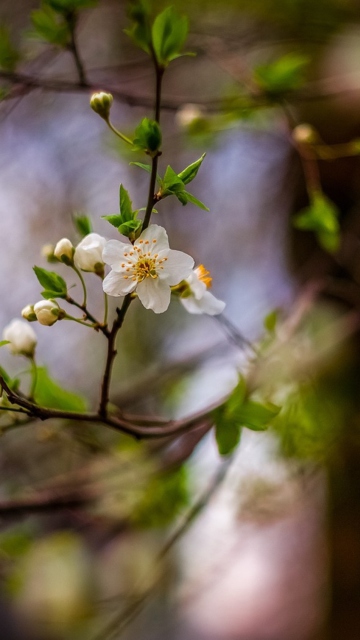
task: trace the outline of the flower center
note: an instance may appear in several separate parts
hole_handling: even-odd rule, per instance
[[[201,264],[195,270],[196,274],[200,281],[204,282],[207,288],[210,288],[212,283],[212,278],[209,271]]]
[[[150,277],[156,279],[158,276],[156,269],[157,265],[157,261],[155,257],[148,257],[143,254],[139,254],[139,258],[137,263],[133,267],[133,276],[138,282],[142,282],[146,278]]]
[[[159,253],[152,254],[152,251],[145,251],[149,249],[150,241],[139,240],[139,245],[143,243],[144,247],[141,247],[135,244],[132,250],[127,253],[123,253],[128,262],[120,264],[128,274],[123,276],[126,279],[130,278],[134,281],[141,282],[147,278],[158,279],[158,271],[164,269],[162,263],[166,262],[169,259],[167,257],[159,259]],[[134,264],[133,260],[129,260],[128,258],[137,254],[137,260]],[[154,239],[151,242],[155,244],[158,240]]]

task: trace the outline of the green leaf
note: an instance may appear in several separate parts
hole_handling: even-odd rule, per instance
[[[271,420],[280,412],[280,407],[271,403],[262,404],[248,399],[244,404],[239,407],[234,411],[233,416],[237,423],[252,430],[257,431],[266,430]]]
[[[215,431],[215,435],[219,453],[221,455],[230,455],[239,444],[241,433],[241,427],[231,419],[229,420],[221,409],[219,409],[214,413]]]
[[[136,0],[128,4],[128,13],[129,17],[132,21],[131,27],[125,29],[125,33],[142,49],[146,52],[150,54],[152,41],[151,35],[149,3],[144,0]]]
[[[119,227],[122,223],[123,222],[122,217],[120,214],[115,214],[111,215],[101,216],[103,220],[104,219],[107,220],[111,225],[118,229]]]
[[[313,192],[310,205],[296,215],[293,221],[294,226],[299,229],[314,231],[321,246],[326,250],[332,253],[338,249],[340,242],[340,227],[338,219],[339,212],[336,206],[320,192]]]
[[[74,215],[73,218],[74,225],[81,236],[84,237],[92,232],[92,226],[91,221],[89,217],[85,215]]]
[[[279,313],[278,309],[275,309],[265,316],[264,321],[264,327],[268,332],[272,333],[275,331],[279,317]]]
[[[153,45],[157,60],[161,66],[166,67],[168,63],[181,55],[181,50],[186,40],[188,32],[188,21],[186,16],[181,16],[175,11],[173,7],[168,7],[156,17],[152,29],[152,37]]]
[[[161,146],[162,138],[161,130],[159,124],[155,121],[148,118],[144,118],[135,130],[135,136],[133,141],[134,149],[137,150],[142,150],[152,156],[154,156]]]
[[[11,341],[6,340],[2,340],[1,342],[0,340],[0,347],[4,346],[11,343],[9,342]]]
[[[135,166],[136,166],[144,170],[150,174],[152,169],[151,165],[142,163],[140,162],[131,162],[128,164]]]
[[[162,189],[164,192],[168,191],[172,193],[176,193],[178,191],[184,191],[184,184],[182,180],[170,166],[168,166],[165,172],[164,177],[162,181]]]
[[[86,409],[86,403],[84,398],[70,391],[64,389],[54,380],[50,376],[46,368],[47,367],[37,367],[37,382],[35,394],[35,400],[38,404],[47,408],[58,409],[68,411],[84,412]]]
[[[303,55],[295,53],[289,53],[268,64],[258,66],[254,71],[254,78],[256,82],[262,89],[268,93],[277,95],[298,89],[304,83],[304,75],[305,67],[309,64],[309,59]]]
[[[80,10],[96,6],[99,0],[46,0],[46,3],[54,10],[59,13],[67,14],[69,12]]]
[[[181,194],[185,199],[186,197],[186,201],[184,202],[180,199],[179,194],[176,194],[178,198],[182,203],[182,204],[186,204],[189,202],[193,204],[203,210],[208,211],[209,211],[209,209],[204,203],[199,200],[194,196],[188,192],[184,190]]]
[[[139,229],[142,225],[142,221],[134,219],[123,223],[119,225],[118,229],[121,234],[129,237],[131,235]]]
[[[198,160],[191,164],[178,174],[178,176],[182,181],[185,185],[189,183],[195,178],[202,163],[206,155],[206,153],[204,153]]]
[[[124,188],[122,184],[120,186],[120,211],[122,219],[122,222],[126,222],[132,220],[133,218],[132,202],[129,195],[128,191]]]
[[[64,18],[48,5],[44,3],[40,9],[32,11],[31,15],[31,19],[34,30],[33,36],[50,43],[65,48],[69,44],[71,36],[69,27]]]
[[[15,391],[18,389],[19,385],[20,382],[18,378],[16,378],[12,379],[6,371],[0,365],[0,374],[10,388],[11,389]]]
[[[67,295],[67,286],[65,280],[55,272],[51,272],[36,266],[33,268],[39,282],[45,289],[43,294],[52,292],[52,295],[50,297],[55,297],[65,298]]]
[[[11,72],[15,70],[17,64],[20,58],[20,54],[12,44],[9,32],[6,26],[0,26],[0,69]]]

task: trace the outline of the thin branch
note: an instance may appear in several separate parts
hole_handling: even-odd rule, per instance
[[[67,302],[72,305],[75,306],[83,312],[85,316],[85,319],[87,319],[95,325],[93,329],[101,331],[108,339],[110,336],[110,332],[106,325],[104,325],[97,320],[89,311],[85,305],[79,303],[69,296],[67,296],[66,299]]]
[[[88,85],[84,64],[81,59],[77,41],[76,33],[78,20],[78,14],[74,11],[68,11],[65,16],[69,28],[70,34],[70,42],[68,46],[68,49],[71,53],[73,57],[78,74],[79,78],[79,82],[82,87],[87,87]]]

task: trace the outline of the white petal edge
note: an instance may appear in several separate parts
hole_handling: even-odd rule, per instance
[[[147,278],[138,284],[136,291],[141,302],[146,309],[151,309],[157,314],[165,312],[169,307],[171,296],[171,291],[169,285],[157,278],[155,279]]]
[[[132,249],[131,245],[122,242],[117,240],[109,240],[106,244],[103,250],[102,256],[105,263],[111,266],[114,271],[120,272],[122,269],[121,264],[124,260],[124,253],[129,253]],[[126,258],[131,260],[131,257]]]
[[[165,257],[167,258],[166,262],[162,263],[164,269],[158,273],[160,279],[165,280],[171,287],[178,284],[189,276],[193,268],[194,264],[193,258],[184,252],[173,250],[169,250]],[[159,259],[161,259],[162,255],[160,252]]]
[[[119,273],[113,270],[104,278],[103,283],[103,289],[105,293],[111,296],[118,297],[123,296],[131,292],[135,289],[137,283],[131,279],[125,279],[123,273]]]
[[[181,302],[187,311],[192,314],[205,314],[213,316],[222,313],[226,305],[226,303],[218,299],[212,294],[210,292],[206,291],[200,300],[195,298],[196,297],[191,296],[184,298],[180,298]]]
[[[145,241],[149,241],[150,245],[149,249],[153,253],[158,253],[161,251],[169,249],[169,245],[168,236],[165,229],[159,225],[151,224],[146,230],[141,233],[140,237],[136,240],[135,245],[143,248],[143,243],[138,242],[141,240]],[[157,242],[153,242],[154,239]]]

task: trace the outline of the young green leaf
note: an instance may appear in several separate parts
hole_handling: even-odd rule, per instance
[[[0,340],[0,347],[1,347],[5,345],[10,344],[10,341],[6,340],[2,340],[1,342]]]
[[[120,210],[122,222],[126,222],[133,219],[132,203],[128,191],[124,188],[122,184],[120,186],[120,192],[119,196],[120,204]]]
[[[49,6],[43,2],[42,8],[32,11],[31,15],[31,19],[34,29],[33,36],[41,40],[45,40],[51,44],[66,48],[70,41],[71,35],[68,25],[62,16]]]
[[[165,195],[166,191],[171,193],[175,193],[178,191],[184,191],[184,184],[180,177],[176,173],[169,165],[165,172],[164,177],[162,181],[162,189]]]
[[[310,205],[295,216],[293,223],[296,228],[304,230],[314,231],[321,246],[330,253],[337,251],[340,243],[340,227],[338,219],[339,212],[336,206],[320,192],[316,192],[312,194],[312,199]]]
[[[161,130],[159,124],[155,121],[148,118],[144,118],[135,130],[135,136],[133,142],[134,150],[142,150],[151,156],[155,156],[161,145],[162,139]]]
[[[181,16],[175,11],[173,7],[168,7],[156,17],[152,29],[152,39],[154,51],[159,65],[165,67],[173,60],[181,55],[181,50],[186,40],[188,31],[188,21],[186,16]]]
[[[112,214],[114,215],[109,215],[101,216],[103,220],[104,219],[107,220],[111,225],[118,229],[121,224],[122,224],[123,220],[121,215],[119,214]]]
[[[132,23],[131,27],[125,29],[125,33],[142,49],[147,53],[150,53],[152,44],[150,20],[150,14],[149,3],[144,0],[136,0],[128,4],[128,15]]]
[[[195,178],[202,163],[206,155],[206,153],[204,153],[198,160],[191,164],[178,174],[178,176],[182,181],[185,185],[189,183]]]
[[[142,224],[141,220],[132,219],[119,225],[118,229],[121,234],[126,236],[129,237],[133,235],[141,226]]]
[[[208,211],[209,211],[209,208],[202,202],[194,196],[188,192],[183,190],[180,194],[176,194],[178,198],[183,205],[187,204],[189,202],[193,204],[203,210]],[[180,199],[180,195],[183,197],[183,200]]]
[[[276,95],[285,93],[299,88],[304,83],[304,71],[309,61],[307,57],[303,55],[295,53],[289,53],[270,63],[258,66],[254,71],[254,78],[259,87],[269,94]]]
[[[220,408],[214,413],[215,431],[215,435],[219,453],[221,455],[230,455],[239,444],[241,433],[241,427],[231,419],[228,418],[222,408]]]
[[[266,430],[273,418],[278,415],[281,408],[271,403],[264,403],[264,404],[250,400],[247,400],[235,410],[234,409],[233,417],[237,423],[251,430],[258,431]]]
[[[45,289],[43,296],[47,298],[55,297],[65,298],[67,295],[67,286],[65,280],[55,272],[51,272],[36,266],[33,268],[39,282]],[[50,293],[53,295],[44,295]]]
[[[37,383],[35,393],[35,401],[40,405],[49,408],[70,411],[82,412],[86,410],[86,403],[83,397],[64,389],[54,380],[50,376],[46,368],[44,367],[37,367]]]
[[[89,217],[85,215],[74,215],[73,218],[74,225],[81,236],[84,237],[92,232],[92,226],[91,221]]]

